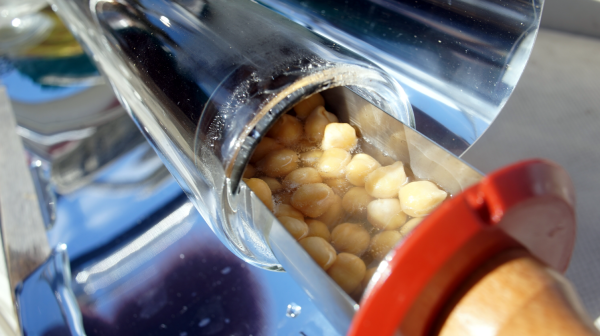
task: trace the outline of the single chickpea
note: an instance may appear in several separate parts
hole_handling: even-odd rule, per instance
[[[345,215],[342,205],[342,198],[334,194],[332,198],[331,203],[328,209],[320,216],[316,219],[326,224],[330,229],[342,221]]]
[[[282,190],[283,188],[282,184],[276,179],[271,177],[265,177],[267,176],[263,177],[258,177],[262,180],[265,181],[271,190],[272,193],[276,193]]]
[[[326,224],[318,220],[310,219],[308,219],[304,222],[306,222],[309,228],[308,237],[320,237],[324,239],[329,242],[331,237],[330,231],[329,230]]]
[[[369,203],[367,207],[367,219],[375,228],[386,230],[396,230],[406,223],[407,218],[406,214],[402,210],[400,203],[397,199],[378,199]]]
[[[324,183],[331,187],[332,189],[338,196],[343,197],[346,193],[349,190],[354,186],[344,178],[337,178],[335,179],[329,179],[324,181]]]
[[[318,143],[322,141],[324,134],[325,129],[328,124],[333,123],[338,123],[338,119],[335,115],[331,113],[326,111],[324,107],[320,106],[314,109],[306,120],[304,128],[305,133],[307,138],[309,142],[314,143]]]
[[[283,177],[298,168],[298,156],[295,151],[288,149],[281,149],[270,153],[265,156],[262,160],[258,162],[258,168],[268,176],[271,177]]]
[[[301,139],[295,144],[291,147],[300,153],[303,153],[318,149],[317,148],[317,146],[313,143],[306,139]]]
[[[352,293],[360,284],[366,273],[366,267],[364,263],[360,258],[353,254],[347,253],[339,253],[335,261],[327,271],[327,274],[347,293]]]
[[[365,188],[359,187],[353,187],[343,196],[342,203],[344,210],[348,213],[354,216],[364,216],[367,212],[367,206],[375,199],[366,192]]]
[[[377,267],[373,267],[368,269],[367,270],[364,277],[361,282],[361,285],[364,287],[362,288],[366,288],[373,276],[377,270]]]
[[[289,217],[297,219],[304,222],[304,218],[303,214],[290,205],[286,204],[280,204],[276,206],[275,205],[274,212],[275,216],[278,217]]]
[[[314,183],[312,184],[306,184],[302,185],[293,193],[291,201],[292,206],[302,212],[305,216],[315,218],[320,216],[326,212],[332,202],[334,194],[330,187],[322,183]]]
[[[398,161],[391,165],[378,168],[365,177],[365,188],[370,195],[376,198],[396,198],[401,186],[406,183],[407,177],[404,168],[403,163]]]
[[[346,177],[349,182],[356,186],[361,187],[365,186],[365,180],[366,176],[381,166],[379,162],[369,155],[361,153],[354,155],[351,161],[346,168]]]
[[[425,217],[422,217],[418,218],[413,218],[407,222],[402,226],[400,228],[399,232],[404,236],[408,235],[411,232],[421,223],[424,218]]]
[[[359,256],[363,254],[369,246],[370,240],[370,236],[366,229],[360,224],[347,223],[343,223],[334,228],[331,233],[331,242],[337,251],[350,253]]]
[[[317,164],[317,169],[322,178],[326,179],[335,178],[340,178],[344,177],[345,172],[345,168],[351,159],[351,155],[346,151],[342,149],[334,148],[323,151],[322,155]]]
[[[309,167],[305,167],[303,168],[299,168],[293,171],[286,176],[283,181],[283,187],[290,189],[295,189],[304,184],[317,183],[321,183],[322,179],[318,172],[315,168]]]
[[[267,134],[270,137],[278,141],[284,145],[290,147],[292,146],[302,138],[303,134],[303,127],[301,121],[295,117],[287,114],[285,114],[280,117],[270,129]]]
[[[323,153],[323,151],[321,150],[316,149],[306,152],[300,154],[300,159],[302,166],[307,167],[311,167],[316,168],[317,164]]]
[[[357,144],[357,138],[355,129],[347,123],[329,123],[325,128],[323,139],[320,147],[324,150],[335,148],[343,149],[344,150],[349,151],[355,148]]]
[[[308,225],[304,222],[292,217],[283,216],[281,217],[276,217],[279,221],[290,234],[297,240],[299,240],[307,236],[308,232]]]
[[[399,194],[399,198],[403,211],[412,217],[422,217],[429,214],[447,198],[447,193],[437,187],[434,183],[427,181],[415,181],[407,184],[400,189]]]
[[[256,173],[256,169],[253,165],[249,164],[248,164],[245,169],[243,174],[243,178],[247,178],[248,179],[254,177]]]
[[[306,237],[299,241],[300,244],[303,248],[320,267],[325,270],[328,270],[335,261],[337,257],[335,250],[327,241],[320,237]]]
[[[371,243],[369,249],[370,254],[376,259],[379,260],[383,259],[387,254],[400,240],[403,236],[397,231],[384,231],[377,234],[372,238]]]
[[[272,195],[271,191],[267,183],[260,179],[256,178],[250,178],[252,179],[243,180],[246,184],[269,209],[269,210],[273,211],[274,203],[273,205]]]
[[[291,198],[293,193],[289,191],[282,191],[274,195],[274,201],[279,204],[284,204],[291,205]]]
[[[323,97],[320,93],[315,93],[296,104],[293,109],[299,119],[303,119],[307,118],[312,111],[316,108],[320,106],[324,106],[325,102]]]
[[[250,161],[252,164],[256,163],[262,159],[268,154],[277,150],[285,148],[279,143],[275,140],[271,138],[264,136],[257,146],[252,155]]]

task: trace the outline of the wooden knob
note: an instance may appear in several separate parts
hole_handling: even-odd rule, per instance
[[[438,332],[438,336],[486,336],[490,335],[505,336],[527,335],[532,336],[559,336],[583,336],[600,335],[588,316],[570,283],[560,274],[544,265],[523,251],[510,251],[492,260],[480,268],[468,281],[449,306]]]

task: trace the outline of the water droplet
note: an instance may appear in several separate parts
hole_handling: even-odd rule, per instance
[[[161,323],[160,328],[165,329],[168,327],[164,324],[162,324]]]
[[[230,267],[225,267],[225,268],[221,270],[221,273],[225,275],[229,273],[230,273],[231,269]]]
[[[225,318],[224,321],[227,325],[230,321],[228,318]]]
[[[187,332],[182,332],[178,335],[181,336],[187,336],[188,335]]]
[[[183,254],[181,254],[179,255],[180,259],[184,259],[185,257],[185,255]]]
[[[210,318],[204,318],[198,323],[199,327],[204,327],[210,323]]]
[[[286,316],[292,318],[296,317],[297,316],[301,313],[301,306],[297,305],[298,304],[291,302],[293,303],[288,304],[286,312]]]

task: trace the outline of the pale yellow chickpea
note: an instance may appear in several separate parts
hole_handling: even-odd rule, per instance
[[[387,254],[400,240],[403,236],[397,231],[384,231],[377,234],[372,238],[371,243],[369,248],[369,252],[375,259],[380,260],[384,258]]]
[[[411,219],[407,222],[400,228],[399,232],[404,236],[408,235],[411,232],[421,223],[424,218],[425,217],[422,217],[418,218],[413,218]]]
[[[276,179],[271,177],[260,177],[260,179],[266,182],[270,189],[271,189],[272,193],[276,193],[282,190],[283,188],[282,184]]]
[[[365,180],[366,176],[375,170],[381,167],[381,164],[371,156],[367,154],[360,153],[355,155],[354,156],[351,161],[346,168],[346,179],[355,186],[362,187],[365,185]]]
[[[260,179],[256,178],[252,178],[244,180],[245,183],[270,210],[273,211],[274,205],[271,191],[267,183]]]
[[[344,150],[349,151],[355,148],[357,144],[358,139],[357,138],[356,131],[353,127],[346,123],[329,123],[325,128],[323,139],[320,147],[324,150],[335,148],[343,149]]]
[[[361,224],[343,223],[334,228],[331,233],[331,242],[337,251],[350,253],[359,256],[365,252],[369,246],[370,240],[370,236],[366,229]]]
[[[297,219],[304,222],[304,218],[303,214],[290,205],[288,204],[278,204],[280,205],[276,205],[274,209],[274,213],[276,217],[291,217]]]
[[[407,215],[403,212],[399,200],[394,198],[395,199],[380,199],[370,202],[367,207],[367,219],[375,228],[386,230],[396,230],[406,223]]]
[[[268,137],[264,137],[259,143],[254,151],[252,157],[251,155],[250,163],[254,164],[264,158],[268,154],[277,150],[285,148],[284,146],[273,139]]]
[[[406,183],[407,179],[403,164],[404,163],[398,161],[391,165],[378,168],[365,177],[365,188],[370,195],[376,198],[393,198],[397,197],[401,186]]]
[[[352,293],[360,284],[366,273],[366,267],[364,263],[360,258],[353,254],[347,253],[339,253],[335,261],[327,271],[327,274],[348,294]]]
[[[351,155],[346,151],[342,149],[335,148],[324,151],[317,164],[317,169],[322,178],[326,179],[339,178],[344,177],[345,173],[345,169],[347,165],[351,159]]]
[[[290,191],[282,191],[274,195],[274,201],[279,204],[286,204],[291,205],[291,198],[293,193]]]
[[[361,282],[362,287],[365,288],[366,288],[368,284],[377,270],[377,267],[374,267],[367,269],[364,277]]]
[[[290,234],[297,240],[299,240],[307,236],[308,232],[308,225],[304,222],[295,218],[284,216],[276,217],[279,221]]]
[[[364,216],[367,212],[367,206],[375,199],[366,192],[365,188],[359,187],[353,187],[344,195],[342,201],[342,205],[345,211],[350,214],[354,216]]]
[[[303,167],[311,167],[316,168],[319,160],[324,152],[321,150],[316,149],[317,150],[313,150],[306,152],[300,154],[300,160]]]
[[[322,183],[314,183],[312,184],[305,184],[300,186],[293,194],[291,200],[291,205],[305,215],[305,216],[315,218],[320,216],[326,212],[332,202],[334,194],[330,187]]]
[[[322,141],[324,136],[324,132],[327,125],[331,123],[338,123],[338,119],[335,115],[331,113],[326,111],[324,107],[320,106],[313,110],[306,120],[304,127],[305,134],[308,141],[312,143],[318,143]]]
[[[320,267],[325,270],[328,270],[335,261],[337,257],[335,250],[327,241],[320,237],[306,237],[299,241],[300,244],[303,248]]]
[[[309,116],[312,111],[319,106],[324,106],[325,102],[323,97],[320,93],[316,93],[311,95],[295,105],[293,109],[299,119],[304,119]]]
[[[283,181],[283,187],[290,189],[295,189],[304,184],[317,183],[321,183],[322,179],[318,172],[315,168],[309,167],[302,167],[304,168],[299,168],[293,171],[286,176]]]
[[[249,164],[248,164],[245,169],[243,174],[243,178],[247,178],[248,179],[254,177],[256,174],[256,169],[253,165]]]
[[[331,238],[331,235],[329,230],[326,224],[318,220],[312,219],[308,219],[304,222],[306,222],[309,228],[308,237],[320,237],[324,239],[329,242]]]
[[[399,198],[403,211],[412,217],[422,217],[429,214],[446,199],[447,193],[437,187],[434,183],[427,181],[415,181],[407,184],[400,189],[399,194]]]
[[[301,121],[295,117],[287,114],[281,116],[269,130],[267,134],[270,137],[276,140],[286,146],[291,147],[302,138],[303,134],[303,127]]]
[[[323,182],[332,188],[332,189],[338,196],[343,197],[346,193],[349,190],[354,187],[353,185],[344,178],[338,178],[334,179],[328,179]]]
[[[326,224],[330,229],[332,228],[343,220],[345,215],[342,205],[342,198],[339,196],[334,194],[332,198],[331,203],[328,209],[321,216],[317,217],[318,220]]]
[[[272,152],[266,155],[262,160],[258,162],[258,168],[268,176],[271,177],[283,177],[298,168],[298,164],[299,158],[295,151],[288,149],[281,149]]]

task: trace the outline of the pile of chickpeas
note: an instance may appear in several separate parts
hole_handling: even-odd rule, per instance
[[[315,261],[346,292],[358,300],[374,273],[378,264],[399,240],[418,225],[420,221],[448,197],[447,193],[432,182],[416,180],[407,176],[403,163],[399,161],[384,167],[371,156],[361,152],[356,131],[350,124],[338,122],[338,118],[324,108],[324,98],[317,93],[298,103],[291,112],[280,118],[257,146],[244,173],[244,181],[248,186],[275,215],[281,223]]]

